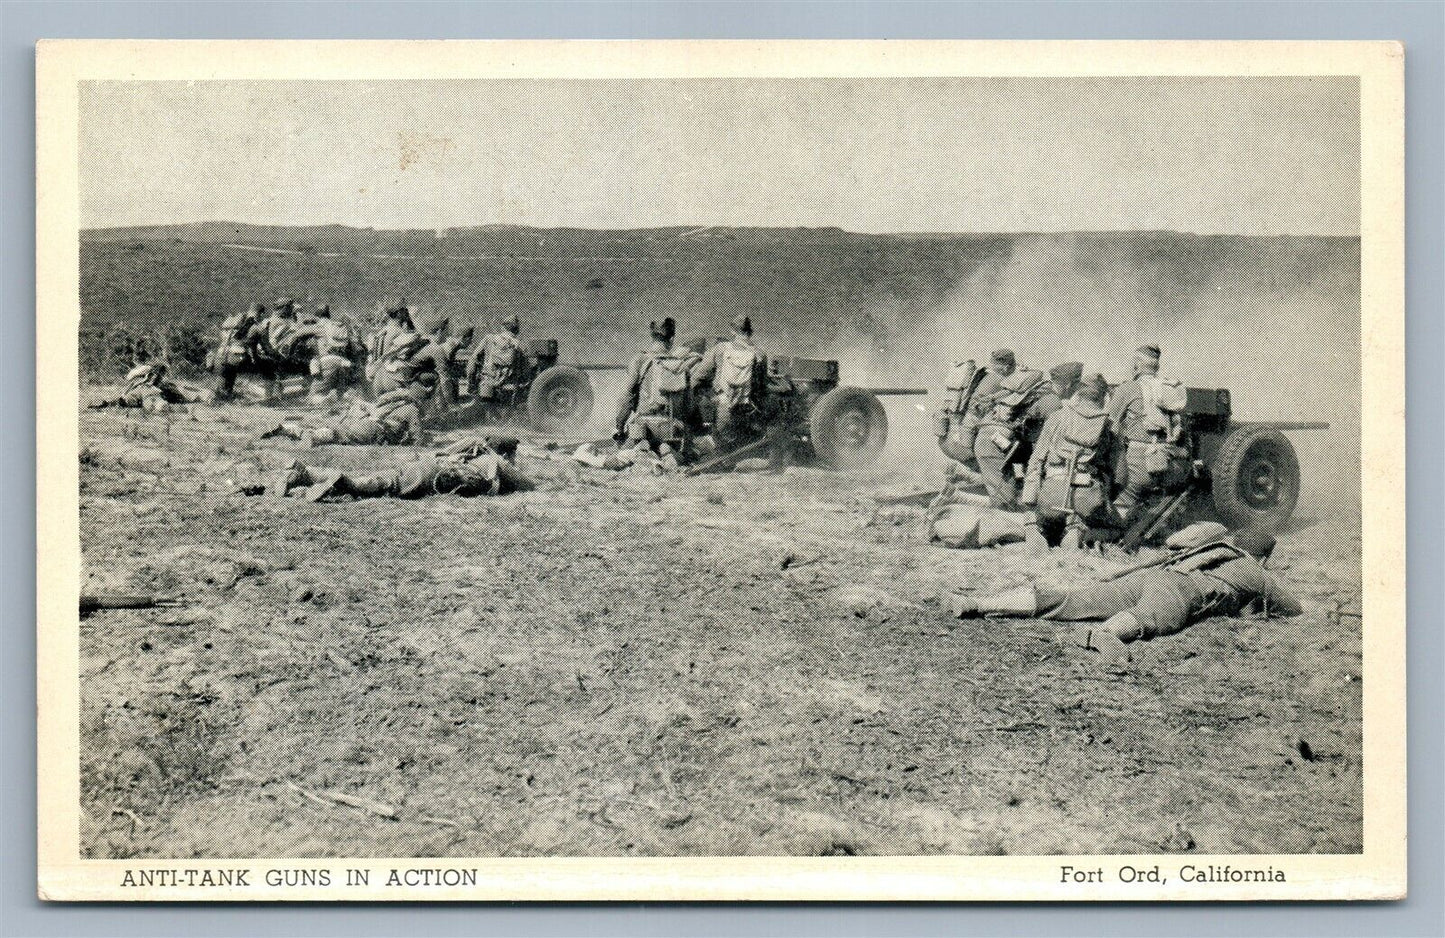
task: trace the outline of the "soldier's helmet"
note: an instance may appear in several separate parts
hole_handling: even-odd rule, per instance
[[[1102,405],[1108,394],[1108,385],[1102,374],[1092,373],[1083,377],[1075,394],[1078,397],[1098,405]]]
[[[747,335],[751,335],[753,330],[751,321],[749,315],[739,314],[732,319],[731,324],[733,330],[741,334]]]
[[[520,333],[520,322],[519,317],[515,314],[509,314],[501,320],[501,327],[514,334]]]
[[[669,342],[674,338],[676,331],[676,325],[675,320],[671,317],[666,317],[659,322],[653,321],[649,323],[649,330],[653,338],[665,342]]]
[[[314,311],[314,315],[319,318],[330,318],[331,311],[328,304],[323,303],[316,306]]]
[[[265,312],[265,306],[258,302],[252,302],[247,311],[251,316],[256,317]]]
[[[1007,348],[1003,348],[994,351],[990,357],[991,364],[997,368],[1013,368],[1016,364],[1016,359],[1013,351]]]
[[[1161,356],[1161,351],[1158,345],[1152,344],[1146,344],[1141,346],[1136,350],[1134,358],[1136,371],[1145,374],[1157,374]]]
[[[295,303],[293,299],[283,297],[276,300],[273,304],[273,310],[276,314],[286,316],[294,315],[294,311]]]
[[[407,310],[407,303],[405,297],[387,297],[381,304],[383,313],[394,318]]]
[[[1077,384],[1082,378],[1084,364],[1077,362],[1067,362],[1054,366],[1050,371],[1051,380],[1061,385],[1070,386]]]

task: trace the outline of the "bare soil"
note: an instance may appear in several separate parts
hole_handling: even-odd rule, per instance
[[[935,483],[943,457],[907,447],[871,475],[811,471],[687,478],[593,471],[529,448],[522,466],[542,483],[536,492],[489,499],[436,498],[319,504],[235,494],[235,485],[291,460],[351,468],[416,458],[412,451],[254,441],[277,413],[264,407],[195,408],[186,414],[82,413],[83,589],[184,596],[184,609],[101,612],[80,622],[82,852],[92,857],[834,854],[945,854],[1357,852],[1362,842],[1360,620],[1328,616],[1337,599],[1358,610],[1360,515],[1307,494],[1275,560],[1308,609],[1296,620],[1211,619],[1177,636],[1137,646],[1131,663],[1110,671],[1043,622],[952,622],[944,612],[949,592],[1088,581],[1135,560],[1112,554],[1029,556],[1016,548],[956,552],[926,543],[922,511],[879,507],[878,497]]]

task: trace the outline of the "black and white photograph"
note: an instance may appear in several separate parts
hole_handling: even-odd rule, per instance
[[[342,43],[158,44],[155,50],[60,43],[41,51],[42,252],[41,346],[65,353],[41,378],[41,427],[56,416],[56,603],[42,623],[42,842],[55,898],[572,898],[630,896],[629,869],[669,897],[1131,898],[1388,897],[1403,894],[1403,402],[1398,213],[1400,51],[1386,42],[1280,48],[1158,49],[1154,72],[1138,43],[958,50],[885,44],[397,44],[390,58]],[[597,860],[579,885],[560,861]]]

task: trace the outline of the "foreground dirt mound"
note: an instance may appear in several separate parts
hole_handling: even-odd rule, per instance
[[[994,590],[1038,579],[1066,585],[1116,569],[1124,557],[1030,557],[1013,548],[961,553],[925,544],[920,512],[878,507],[875,495],[935,478],[938,465],[919,465],[915,478],[814,472],[689,479],[599,472],[531,456],[523,467],[542,481],[538,492],[500,498],[316,504],[233,494],[235,484],[299,456],[309,463],[350,467],[415,457],[409,451],[251,443],[275,412],[238,406],[161,417],[107,412],[82,415],[81,515],[85,588],[184,596],[185,609],[103,612],[81,622],[82,850],[96,857],[1155,852],[1347,852],[1361,849],[1359,620],[1326,615],[1338,597],[1358,609],[1359,519],[1301,509],[1303,527],[1284,536],[1276,563],[1308,603],[1305,617],[1287,621],[1212,620],[1176,637],[1139,646],[1131,664],[1115,672],[1060,642],[1047,622],[950,622],[939,603],[952,590]]]

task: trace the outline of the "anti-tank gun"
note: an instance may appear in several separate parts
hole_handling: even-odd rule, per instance
[[[483,400],[464,393],[452,409],[428,419],[429,428],[436,430],[449,430],[489,423],[513,424],[522,423],[541,433],[563,433],[581,428],[591,417],[595,396],[588,373],[598,371],[623,371],[627,366],[607,363],[561,363],[558,341],[552,339],[537,338],[524,341],[527,364],[516,393],[505,399]]]
[[[926,395],[927,389],[841,385],[839,362],[793,356],[768,357],[766,391],[760,409],[761,434],[726,451],[714,455],[688,469],[691,474],[723,469],[751,455],[785,455],[799,463],[820,463],[833,469],[860,469],[874,462],[886,444],[889,419],[880,399],[885,396]],[[699,432],[710,432],[710,422],[705,418]]]
[[[1214,517],[1230,527],[1275,532],[1284,528],[1292,517],[1299,497],[1301,476],[1298,456],[1286,432],[1329,429],[1330,423],[1317,421],[1244,421],[1233,419],[1231,394],[1226,388],[1187,388],[1186,437],[1194,470],[1186,488],[1165,501],[1193,502],[1194,514]]]
[[[1244,421],[1233,419],[1231,393],[1225,388],[1186,388],[1183,445],[1188,453],[1189,473],[1139,513],[1120,537],[1123,546],[1132,549],[1190,518],[1214,518],[1231,527],[1276,532],[1286,527],[1294,512],[1300,492],[1300,465],[1288,432],[1329,429],[1329,423],[1316,421]],[[942,407],[936,417],[935,430],[943,454],[960,464],[971,453],[962,446],[960,424],[986,371],[966,361],[950,374]]]

